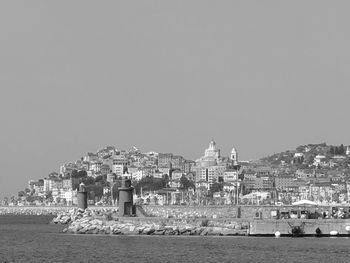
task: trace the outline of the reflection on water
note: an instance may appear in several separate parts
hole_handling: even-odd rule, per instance
[[[346,238],[279,238],[280,239],[261,237],[216,237],[184,236],[115,236],[71,235],[59,233],[63,227],[41,223],[37,224],[23,224],[14,220],[7,223],[0,219],[0,262],[107,262],[281,262],[285,263],[294,262],[349,262],[350,252],[350,239]]]

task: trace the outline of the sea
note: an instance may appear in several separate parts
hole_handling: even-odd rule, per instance
[[[299,262],[350,262],[350,238],[343,237],[331,238],[327,237],[321,238],[299,238],[249,237],[220,237],[210,236],[206,237],[196,236],[124,236],[102,235],[77,235],[62,233],[64,226],[49,224],[52,217],[48,216],[24,216],[2,215],[0,219],[0,263],[7,262],[129,262],[241,262],[278,262],[282,263]]]

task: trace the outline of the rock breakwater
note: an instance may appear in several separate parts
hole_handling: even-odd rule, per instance
[[[200,219],[189,219],[149,218],[134,218],[118,217],[116,210],[102,211],[92,211],[88,209],[84,210],[76,209],[58,215],[53,221],[54,223],[65,224],[69,226],[62,231],[73,234],[92,234],[115,235],[180,235],[213,236],[223,236],[244,235],[248,234],[249,223],[229,220]]]

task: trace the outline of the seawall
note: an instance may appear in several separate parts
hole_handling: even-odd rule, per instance
[[[278,231],[282,235],[291,235],[294,227],[299,227],[301,235],[310,235],[315,236],[319,230],[319,235],[330,235],[331,231],[336,231],[338,235],[344,235],[349,236],[350,232],[347,231],[347,227],[350,227],[350,219],[284,219],[280,220],[254,220],[250,221],[249,231],[249,235],[274,235]]]

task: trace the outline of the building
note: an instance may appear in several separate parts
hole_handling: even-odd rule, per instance
[[[223,174],[223,178],[224,182],[234,182],[238,180],[238,171],[234,169],[227,169]]]
[[[171,168],[174,169],[178,169],[183,170],[184,166],[183,168],[184,158],[182,156],[176,155],[177,156],[172,156],[171,161]]]
[[[62,181],[62,188],[65,190],[70,190],[74,187],[73,186],[72,178],[64,178]]]
[[[63,183],[62,179],[54,177],[44,178],[44,185],[43,190],[47,192],[49,191],[53,191],[53,189],[62,189],[63,187]]]
[[[267,177],[263,176],[265,177],[258,177],[254,179],[254,189],[265,190],[274,188],[273,187],[273,178]]]
[[[109,165],[107,164],[102,164],[100,170],[101,174],[104,175],[108,175],[106,174],[110,173],[111,170]]]
[[[92,172],[96,173],[101,171],[102,164],[104,164],[100,161],[95,161],[91,163],[90,167],[90,171],[94,171]]]
[[[173,154],[169,153],[159,153],[158,156],[158,167],[161,168],[172,168],[172,162]]]
[[[221,150],[217,149],[216,144],[214,140],[213,139],[210,143],[208,148],[206,150],[205,148],[204,156],[203,156],[199,159],[196,161],[196,165],[200,167],[205,167],[214,166],[218,164],[220,159],[220,151]]]
[[[180,179],[184,174],[181,170],[176,170],[172,171],[172,174],[171,179],[174,180]]]
[[[185,160],[183,164],[183,169],[184,173],[188,173],[192,172],[196,164],[194,161],[186,160]]]
[[[279,176],[274,178],[275,180],[275,187],[278,189],[285,189],[291,187],[295,187],[296,185],[295,181],[296,181],[294,177],[292,176]]]
[[[216,166],[202,167],[197,169],[196,174],[196,180],[201,181],[208,182],[209,184],[208,183],[209,187],[211,185],[216,181],[216,182],[223,181],[224,173],[226,170],[226,166],[222,165],[214,165]]]
[[[238,153],[235,148],[233,148],[230,155],[230,159],[234,165],[237,165],[238,161]]]

